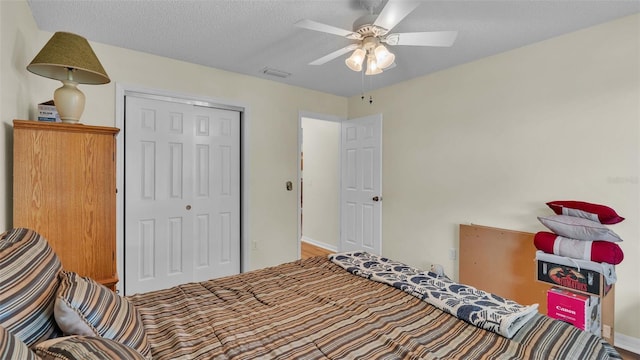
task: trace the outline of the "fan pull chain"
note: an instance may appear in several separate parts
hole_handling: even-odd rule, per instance
[[[365,93],[364,86],[364,71],[361,70],[360,72],[361,74],[361,100],[364,101],[365,97],[364,91]]]
[[[361,90],[362,88],[361,95],[361,100],[364,101],[365,101],[365,88],[364,90],[365,76],[364,71],[365,70],[361,71]],[[369,99],[369,104],[373,104],[373,98],[370,94]],[[372,80],[370,77],[370,84]]]
[[[373,83],[373,79],[370,75],[369,80],[369,87],[372,88],[373,88],[373,86],[372,81]],[[369,99],[369,103],[370,105],[373,104],[373,98],[370,94]]]

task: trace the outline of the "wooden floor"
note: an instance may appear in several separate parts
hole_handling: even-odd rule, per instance
[[[616,348],[616,349],[622,357],[625,360],[638,360],[640,359],[640,355],[634,353],[618,348]]]
[[[329,254],[333,253],[332,251],[324,249],[325,248],[318,247],[306,242],[302,241],[301,242],[301,258],[304,259],[317,256],[326,256]]]

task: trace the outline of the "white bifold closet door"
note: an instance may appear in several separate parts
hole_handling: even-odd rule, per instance
[[[197,106],[183,103],[131,96],[127,96],[125,118],[125,200],[124,279],[126,295],[166,288],[180,284],[240,273],[240,113],[236,111]]]

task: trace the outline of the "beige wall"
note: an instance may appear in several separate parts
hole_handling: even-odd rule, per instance
[[[423,267],[433,263],[443,264],[447,273],[457,276],[457,262],[449,260],[448,249],[457,247],[458,223],[471,223],[532,232],[545,230],[536,217],[551,214],[545,203],[552,200],[575,199],[610,205],[628,220],[610,227],[625,240],[621,245],[626,259],[617,267],[618,281],[616,292],[616,332],[640,339],[640,199],[639,195],[640,49],[640,16],[632,16],[460,66],[428,76],[373,92],[374,104],[370,105],[356,96],[349,100],[349,118],[382,112],[384,117],[383,136],[383,255]],[[533,268],[533,263],[521,265]]]
[[[333,249],[337,249],[340,234],[339,230],[340,162],[340,132],[341,126],[339,122],[302,118],[304,163],[303,180],[303,220],[302,233],[304,238],[320,245]]]
[[[14,118],[24,118],[28,116],[32,86],[30,77],[25,69],[28,62],[35,54],[37,45],[33,45],[33,41],[37,37],[39,32],[33,22],[29,7],[22,1],[0,1],[0,114],[2,125],[0,129],[0,193],[3,199],[0,208],[0,229],[5,229],[11,225],[12,204],[11,200],[12,188],[12,153],[13,137],[11,121]],[[26,26],[22,23],[26,20]]]
[[[457,247],[457,226],[461,223],[474,223],[527,231],[543,230],[535,216],[550,214],[543,202],[558,199],[577,199],[609,204],[628,219],[612,228],[627,241],[621,244],[627,258],[618,268],[616,331],[640,340],[640,271],[639,182],[640,16],[633,16],[457,67],[372,93],[375,99],[372,106],[356,97],[347,99],[101,44],[92,44],[113,82],[103,86],[81,86],[88,99],[83,122],[96,125],[115,125],[115,82],[245,103],[250,110],[249,151],[250,236],[259,243],[251,256],[252,269],[294,259],[297,255],[297,191],[285,192],[285,181],[295,181],[297,170],[297,121],[299,110],[344,117],[380,113],[384,116],[383,151],[383,254],[421,267],[441,262],[448,273],[455,275],[456,263],[448,259],[448,249]],[[0,193],[4,200],[0,209],[0,228],[11,227],[12,119],[34,117],[36,103],[50,99],[57,82],[28,73],[24,68],[52,34],[37,30],[26,1],[0,1]]]
[[[242,104],[248,108],[249,124],[248,134],[249,168],[249,235],[256,243],[257,249],[251,251],[250,268],[258,268],[297,259],[297,188],[290,192],[285,189],[286,180],[296,182],[297,175],[298,129],[298,115],[301,110],[346,118],[348,99],[327,94],[160,57],[97,43],[91,44],[112,81],[109,85],[80,85],[88,101],[81,121],[85,124],[115,126],[115,83],[120,83],[217,99]],[[35,104],[50,99],[59,82],[37,76],[27,72],[25,67],[50,37],[51,33],[38,31],[26,1],[0,1],[2,81],[0,88],[2,126],[1,131],[0,183],[3,199],[11,199],[12,120],[16,118],[35,118]],[[4,200],[0,209],[0,229],[11,226],[11,201]]]

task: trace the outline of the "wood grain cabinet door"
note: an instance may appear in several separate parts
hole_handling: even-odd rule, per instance
[[[14,196],[13,203],[14,227],[26,227],[35,230],[46,238],[60,259],[65,270],[76,272],[113,288],[117,281],[116,260],[116,232],[115,136],[119,130],[114,128],[14,120]]]

